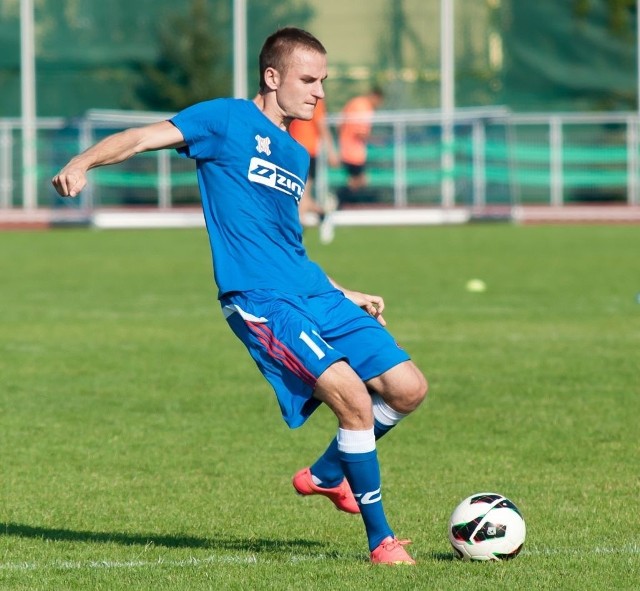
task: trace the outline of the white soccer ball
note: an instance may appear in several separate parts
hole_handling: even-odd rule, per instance
[[[525,522],[521,513],[514,503],[502,495],[494,493],[476,493],[461,502],[452,513],[449,524],[449,539],[459,559],[482,561],[511,559],[518,555],[522,548],[526,537],[526,529]]]

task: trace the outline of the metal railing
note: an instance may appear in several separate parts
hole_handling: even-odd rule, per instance
[[[412,206],[443,207],[443,184],[452,181],[455,189],[453,205],[480,208],[497,205],[542,204],[560,207],[568,203],[604,201],[640,205],[640,140],[638,115],[633,113],[577,114],[514,114],[503,108],[459,109],[447,124],[452,126],[454,142],[443,142],[443,116],[437,111],[379,112],[372,117],[372,132],[367,170],[370,185],[360,194],[352,197],[356,203],[385,205],[397,208]],[[110,111],[92,111],[78,120],[55,118],[39,119],[37,127],[38,181],[38,208],[77,207],[87,209],[143,205],[166,209],[199,203],[193,162],[180,157],[172,150],[145,154],[113,167],[105,167],[90,172],[89,186],[77,201],[61,200],[50,185],[50,179],[70,157],[112,132],[166,118],[172,114]],[[26,207],[22,198],[23,176],[20,118],[0,118],[0,209],[14,209]],[[317,190],[319,195],[338,194],[346,182],[342,169],[329,167],[321,156],[318,169]],[[340,122],[340,115],[328,117],[329,126],[335,131]],[[452,161],[452,168],[444,171],[441,164],[446,153]]]

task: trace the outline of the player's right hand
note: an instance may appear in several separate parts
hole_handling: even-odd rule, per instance
[[[57,192],[64,197],[76,197],[82,189],[86,186],[87,181],[85,172],[77,168],[68,169],[70,167],[65,167],[52,179],[52,183]]]

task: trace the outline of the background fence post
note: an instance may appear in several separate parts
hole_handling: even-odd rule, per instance
[[[637,205],[639,201],[638,194],[638,127],[639,120],[638,116],[628,117],[626,126],[627,136],[627,203],[630,205]]]
[[[473,188],[472,202],[475,207],[482,208],[486,205],[486,180],[485,157],[486,137],[484,120],[481,119],[473,122],[472,128]]]
[[[563,164],[562,153],[563,143],[562,122],[559,117],[551,117],[550,122],[550,202],[552,206],[559,206],[563,205]]]
[[[161,208],[170,208],[172,205],[171,178],[170,152],[167,150],[160,150],[157,152],[158,164],[158,206]]]
[[[406,126],[404,122],[399,121],[395,121],[393,125],[394,133],[394,205],[397,207],[405,207],[407,204],[407,169],[406,146]]]
[[[13,179],[12,174],[13,160],[12,162],[13,147],[12,126],[7,122],[0,122],[0,208],[10,208],[12,205]]]

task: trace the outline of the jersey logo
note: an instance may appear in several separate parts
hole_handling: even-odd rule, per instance
[[[271,141],[269,137],[264,138],[256,134],[255,138],[257,142],[256,149],[258,153],[264,153],[269,156],[271,155],[270,144]]]
[[[296,202],[299,202],[304,190],[304,182],[296,175],[270,162],[254,156],[250,161],[248,173],[248,179],[252,182],[260,184],[275,189],[295,198]]]

